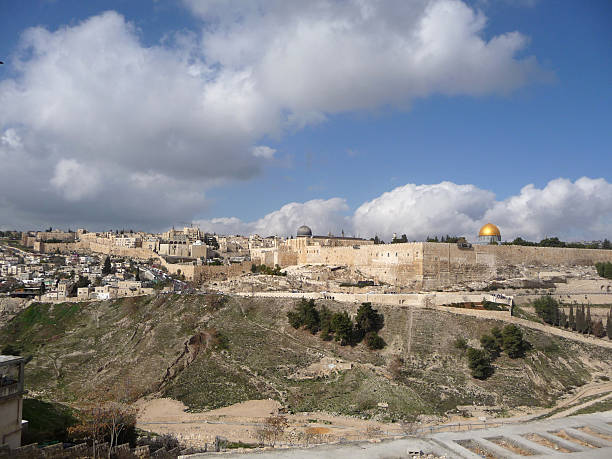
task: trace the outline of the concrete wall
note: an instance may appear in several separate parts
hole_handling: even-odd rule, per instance
[[[11,448],[18,448],[21,444],[21,431],[22,409],[22,398],[20,396],[5,400],[0,399],[0,444],[3,445],[7,444]]]

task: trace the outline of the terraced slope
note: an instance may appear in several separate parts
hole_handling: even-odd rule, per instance
[[[497,322],[435,310],[414,309],[411,321],[408,309],[376,306],[384,314],[386,324],[381,333],[388,345],[383,351],[371,352],[362,344],[352,347],[324,341],[306,331],[292,329],[287,323],[286,312],[295,305],[295,301],[202,295],[184,296],[161,295],[83,304],[35,304],[20,313],[0,330],[0,346],[12,345],[33,358],[27,366],[26,385],[31,394],[49,400],[74,403],[109,392],[134,398],[150,394],[169,396],[182,401],[195,410],[215,408],[246,400],[271,397],[280,401],[293,411],[324,411],[393,420],[413,417],[418,414],[443,414],[459,405],[476,404],[512,407],[520,405],[546,406],[572,388],[597,379],[612,377],[612,350],[596,348],[525,328],[524,333],[533,348],[524,359],[513,360],[503,356],[495,361],[496,372],[487,381],[479,381],[470,377],[465,358],[452,344],[456,336],[463,336],[475,347],[480,335],[489,331]],[[353,363],[351,369],[309,379],[295,379],[294,375],[327,356]],[[325,302],[333,310],[350,309],[354,314],[358,306]],[[391,374],[389,364],[395,356],[401,356],[405,363]]]

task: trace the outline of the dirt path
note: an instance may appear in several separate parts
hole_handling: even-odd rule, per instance
[[[493,313],[480,310],[474,310],[441,306],[435,306],[436,309],[456,314],[465,315],[485,319],[500,320],[529,328],[539,330],[554,335],[562,337],[567,339],[605,348],[612,349],[612,341],[583,335],[578,333],[569,331],[548,325],[520,318],[510,316],[506,314]]]
[[[603,393],[604,395],[595,399],[576,405],[571,407],[566,410],[554,414],[549,418],[552,419],[561,418],[569,416],[584,408],[588,407],[602,401],[612,398],[612,383],[607,383],[606,385],[596,389],[594,388],[590,390],[585,391],[580,397],[574,398],[574,402],[580,398]],[[566,404],[559,404],[557,408],[571,405],[574,403],[568,403]]]
[[[178,401],[166,398],[139,400],[136,405],[139,409],[137,428],[161,434],[170,433],[186,444],[201,447],[205,443],[212,443],[216,436],[247,443],[258,443],[257,433],[267,417],[278,414],[282,407],[278,400],[252,400],[218,409],[199,413],[187,413],[185,405]],[[401,424],[389,424],[317,412],[286,415],[290,425],[286,431],[286,442],[294,444],[304,444],[307,435],[311,443],[326,443],[343,439],[352,441],[403,435],[407,432]],[[558,402],[554,407],[529,414],[500,419],[492,418],[487,419],[487,423],[519,424],[543,417],[554,412],[550,419],[566,417],[581,409],[612,397],[612,382],[585,385],[575,394]],[[465,429],[482,427],[482,419],[473,418],[454,418],[452,422],[439,424],[433,423],[421,424],[421,430],[426,431],[431,428],[442,431],[449,427],[452,431],[459,424]],[[587,402],[575,404],[581,399],[599,394],[603,395]],[[565,407],[569,407],[559,412],[555,411]]]
[[[186,406],[176,400],[161,398],[163,399],[142,400],[137,403],[139,410],[137,428],[161,434],[170,433],[186,444],[201,446],[205,443],[212,443],[217,435],[233,441],[240,441],[248,443],[258,443],[257,432],[263,424],[265,419],[271,415],[278,414],[282,404],[274,400],[253,400],[210,411],[199,413],[185,413]],[[341,439],[356,440],[391,435],[401,434],[401,425],[389,424],[321,413],[301,413],[287,416],[289,423],[286,433],[287,441],[303,444],[306,433],[312,442],[322,443]]]
[[[411,351],[412,338],[413,324],[413,310],[412,306],[409,310],[408,339],[407,351],[407,355],[410,355]]]

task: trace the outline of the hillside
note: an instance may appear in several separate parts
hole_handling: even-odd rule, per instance
[[[483,382],[470,377],[465,356],[452,345],[457,336],[463,336],[475,347],[480,335],[490,330],[497,322],[433,310],[374,306],[386,316],[381,335],[389,345],[381,351],[370,351],[362,344],[352,347],[324,341],[306,331],[293,329],[287,324],[286,312],[297,303],[291,300],[227,297],[216,295],[161,295],[82,304],[33,304],[18,314],[0,330],[0,347],[11,345],[32,358],[26,368],[26,385],[31,395],[48,400],[73,403],[108,392],[123,393],[128,386],[131,398],[152,394],[174,398],[183,402],[193,410],[212,409],[251,399],[274,398],[293,411],[325,411],[333,413],[376,417],[383,420],[412,418],[418,414],[442,415],[458,405],[546,406],[571,389],[599,379],[604,381],[612,375],[612,351],[525,329],[525,338],[534,346],[524,359],[510,359],[504,355],[497,359],[493,376]],[[325,356],[353,364],[351,369],[325,375],[326,365],[315,366]],[[357,305],[324,302],[331,309],[356,311]],[[395,356],[402,356],[405,364],[391,374],[388,367]],[[320,373],[318,377],[299,379],[294,376],[308,376],[310,370]],[[388,408],[377,407],[380,402],[388,403]]]

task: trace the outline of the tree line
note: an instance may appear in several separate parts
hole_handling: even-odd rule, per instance
[[[571,242],[566,242],[561,240],[557,237],[544,238],[539,242],[534,242],[525,240],[520,237],[516,237],[512,242],[503,242],[502,245],[515,245],[524,246],[547,247],[570,248],[599,249],[612,250],[612,244],[608,239],[604,239],[601,243],[597,241],[591,243]]]
[[[277,265],[273,268],[269,267],[264,264],[257,265],[253,263],[251,266],[251,272],[256,274],[258,273],[267,275],[282,276],[287,276],[287,272],[282,272],[280,267],[281,266]]]
[[[533,302],[534,308],[536,313],[545,323],[578,332],[584,334],[590,334],[600,338],[607,336],[612,340],[612,324],[611,320],[612,312],[612,306],[607,315],[606,325],[604,326],[602,319],[593,319],[591,316],[591,309],[590,305],[577,305],[574,312],[574,305],[570,305],[568,314],[565,313],[564,306],[551,296],[543,296]]]
[[[386,344],[382,337],[377,334],[384,327],[384,316],[371,306],[371,303],[362,303],[358,310],[354,323],[346,311],[333,313],[324,305],[317,309],[314,299],[307,300],[303,298],[296,307],[287,313],[289,324],[296,329],[302,328],[310,331],[313,335],[320,332],[321,339],[328,341],[333,339],[339,342],[341,346],[349,345],[353,346],[364,340],[369,350],[382,349]]]
[[[612,279],[612,262],[599,262],[595,264],[598,275],[603,278]]]

